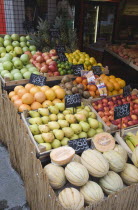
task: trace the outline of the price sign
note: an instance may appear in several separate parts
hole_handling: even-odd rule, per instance
[[[74,75],[79,76],[81,76],[81,72],[84,68],[83,64],[80,64],[76,65],[72,65],[72,68],[74,72]]]
[[[73,107],[81,106],[81,95],[79,94],[74,94],[72,95],[66,95],[65,98],[65,106],[66,108]]]
[[[51,38],[59,38],[60,36],[59,30],[57,29],[50,29],[50,32]]]
[[[121,106],[116,106],[114,109],[114,120],[116,120],[130,115],[130,103],[126,103],[128,104],[119,105]]]
[[[85,150],[89,149],[89,146],[87,141],[86,138],[79,138],[81,139],[77,139],[68,141],[68,145],[73,148],[76,152],[77,153],[81,153]]]
[[[130,95],[131,95],[131,87],[132,86],[128,85],[124,87],[123,90],[123,96],[126,97]]]
[[[62,62],[64,62],[68,60],[64,53],[58,53],[59,60]]]
[[[94,75],[101,75],[103,73],[101,69],[101,66],[93,66],[92,68]]]
[[[56,45],[56,50],[58,54],[60,53],[64,53],[65,51],[65,46],[63,45],[58,45],[57,47]]]
[[[40,86],[42,86],[46,85],[46,77],[39,75],[34,74],[32,73],[30,78],[29,83]]]

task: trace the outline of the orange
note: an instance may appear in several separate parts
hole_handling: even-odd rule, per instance
[[[52,90],[56,90],[58,88],[62,88],[58,85],[56,85],[52,87]]]
[[[73,84],[75,84],[76,86],[77,83],[75,79],[73,82]]]
[[[60,88],[59,88],[55,90],[56,97],[59,99],[63,99],[64,98],[66,93],[64,89]]]
[[[84,90],[87,90],[87,86],[83,84],[84,88]]]
[[[37,103],[36,101],[32,103],[31,106],[32,111],[33,110],[37,109],[42,108],[42,104],[38,102]]]
[[[23,112],[25,110],[31,110],[30,106],[26,104],[22,104],[20,105],[18,110],[20,111],[18,112]]]
[[[110,79],[113,78],[115,79],[116,77],[114,75],[110,75],[109,77]]]
[[[113,91],[114,88],[113,83],[109,82],[106,83],[107,90],[112,91]]]
[[[118,82],[114,82],[113,85],[115,90],[118,90],[116,91],[120,90],[120,86]]]
[[[55,94],[54,90],[53,90],[50,88],[45,91],[46,99],[52,101],[56,98],[56,94]]]
[[[118,82],[121,88],[125,87],[126,86],[126,82],[123,80],[118,80]]]
[[[90,86],[89,90],[92,91],[96,91],[97,89],[98,88],[94,85],[90,85]]]
[[[44,102],[46,99],[45,93],[44,92],[40,92],[40,91],[34,94],[34,96],[35,100],[40,103]]]
[[[50,106],[50,105],[54,105],[51,101],[47,100],[42,103],[43,108]]]
[[[18,108],[20,107],[21,104],[22,106],[22,100],[20,99],[18,99],[14,101],[14,106]]]
[[[25,87],[21,86],[20,84],[18,87],[17,85],[14,89],[14,91],[17,95],[18,90]]]
[[[29,83],[25,85],[25,89],[29,91],[30,91],[31,88],[34,87],[34,84]]]
[[[11,100],[12,96],[14,96],[16,94],[14,93],[16,92],[12,91],[9,93],[9,97]]]
[[[22,96],[21,100],[22,98],[22,103],[24,104],[28,104],[29,105],[33,103],[34,101],[34,96],[30,93],[26,93]]]
[[[108,96],[112,96],[112,92],[109,91],[108,94]]]
[[[87,85],[87,89],[89,90],[91,85]]]
[[[95,97],[95,92],[93,91],[89,91],[90,95],[93,97]]]
[[[55,99],[51,102],[54,104],[58,103],[62,103],[63,102],[59,99]]]
[[[112,91],[112,95],[118,95],[118,91],[114,90]]]
[[[19,89],[17,93],[20,98],[26,93],[28,92],[28,90],[24,88],[20,88],[22,89]]]
[[[75,81],[77,82],[75,83],[79,83],[77,84],[82,83],[82,79],[83,81],[82,77],[77,77]]]
[[[33,96],[35,93],[40,91],[40,88],[36,86],[35,86],[31,88],[30,91],[30,92]]]
[[[96,93],[96,96],[100,96],[99,90],[97,89],[95,93]]]
[[[88,85],[87,79],[83,79],[82,84],[84,85]]]
[[[102,74],[101,73],[100,78],[103,78],[107,75],[103,74]]]
[[[51,87],[47,86],[43,86],[39,88],[42,90],[40,91],[44,92]]]
[[[123,94],[123,89],[121,89],[117,92],[120,94]]]
[[[16,100],[20,99],[18,95],[14,95],[11,97],[11,101],[14,102]]]

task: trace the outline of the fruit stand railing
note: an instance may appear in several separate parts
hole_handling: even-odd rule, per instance
[[[27,200],[31,209],[36,210],[40,209],[43,210],[49,209],[56,210],[63,210],[64,208],[60,205],[56,196],[54,192],[50,186],[47,178],[45,174],[40,161],[36,157],[36,153],[34,145],[32,144],[26,128],[21,120],[19,115],[13,105],[8,98],[7,94],[4,90],[4,93],[0,88],[0,129],[1,127],[0,138],[1,140],[8,148],[10,155],[11,162],[13,166],[18,172],[21,176],[23,180],[25,185],[26,193]],[[138,194],[138,183],[129,187],[124,188],[123,190],[117,193],[110,196],[103,201],[99,203],[85,208],[87,210],[108,210],[106,209],[115,210],[137,210]]]

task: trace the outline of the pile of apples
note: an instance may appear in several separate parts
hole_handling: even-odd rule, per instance
[[[61,74],[58,71],[57,64],[56,60],[58,59],[57,53],[55,49],[53,49],[48,52],[43,52],[45,53],[39,52],[39,51],[34,54],[30,60],[31,63],[38,68],[38,70],[42,73],[48,73],[49,76],[58,76]]]
[[[124,98],[123,95],[122,95],[114,97],[106,98],[93,102],[92,105],[96,111],[97,111],[99,115],[103,120],[106,124],[107,126],[111,126],[111,124],[115,125],[119,128],[121,128],[121,119],[114,120],[114,107],[118,106],[123,104],[130,103],[130,115],[126,117],[122,118],[122,128],[124,128],[138,124],[138,96],[136,95],[131,95]]]

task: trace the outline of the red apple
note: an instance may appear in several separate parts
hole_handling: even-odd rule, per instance
[[[129,103],[131,100],[131,96],[127,96],[127,98],[126,98]]]
[[[115,101],[118,99],[114,96],[113,98],[112,96],[112,100]]]
[[[109,107],[104,107],[104,110],[109,112]]]
[[[106,125],[110,127],[111,126],[111,122],[109,120],[108,122],[107,120]]]
[[[109,120],[108,116],[104,116],[103,118],[102,116],[102,120],[105,122],[109,121]]]
[[[124,122],[122,125],[122,128],[126,128],[127,126],[126,122],[125,124]]]
[[[35,60],[36,60],[36,59],[38,56],[39,55],[35,54],[31,57]]]
[[[110,115],[114,115],[114,111],[112,110],[109,111]]]
[[[52,61],[53,60],[57,60],[58,58],[58,56],[51,56]]]
[[[53,65],[49,65],[48,68],[49,70],[53,72],[57,71],[57,67]]]
[[[104,103],[108,103],[108,101],[105,97],[104,99],[102,99],[103,104]]]
[[[136,99],[138,97],[136,95],[132,95],[131,97],[132,99]]]
[[[54,71],[54,76],[60,76],[60,74],[57,70],[55,73]]]
[[[48,71],[48,67],[45,63],[45,66],[42,66],[40,70],[42,73],[47,73]]]
[[[44,57],[50,54],[48,53],[50,52],[45,52],[43,53],[42,54],[43,58]]]
[[[32,58],[32,55],[30,51],[27,51],[23,54],[26,54],[30,57],[28,58]]]
[[[38,61],[33,60],[32,64],[33,63],[35,66],[37,62]]]
[[[47,59],[46,62],[47,66],[48,65],[52,62],[52,59]]]
[[[49,55],[46,55],[42,57],[45,59],[43,60],[47,61],[47,60],[51,59]]]
[[[37,62],[42,63],[44,61],[42,56],[39,55],[36,59]]]
[[[134,104],[134,109],[138,109],[138,104]]]
[[[132,121],[128,121],[128,126],[130,126],[134,125],[134,122]]]
[[[134,125],[138,124],[138,120],[133,120]]]
[[[133,120],[137,120],[138,119],[137,115],[131,115],[131,117]]]
[[[38,51],[34,54],[37,55],[42,55],[42,52]]]
[[[114,105],[113,101],[109,101],[108,104],[108,105],[113,106]]]
[[[51,61],[49,65],[52,65],[57,66],[57,62],[55,61]]]
[[[40,63],[36,63],[35,65],[39,70],[41,68],[41,64]]]
[[[30,61],[32,64],[34,60],[33,59],[32,57],[30,60]]]
[[[98,109],[103,108],[102,104],[98,104]]]
[[[135,109],[134,112],[134,114],[138,115],[138,109]]]
[[[57,53],[55,49],[52,49],[48,52],[53,56],[55,56]]]
[[[103,107],[108,107],[108,103],[103,103]]]
[[[110,121],[114,120],[114,116],[111,116],[110,114],[109,119]]]
[[[48,72],[48,74],[50,77],[54,75],[53,74],[52,72]]]
[[[98,111],[100,111],[104,112],[103,106],[102,108],[99,108]]]
[[[101,118],[104,117],[104,113],[101,111],[98,112],[98,113]]]

